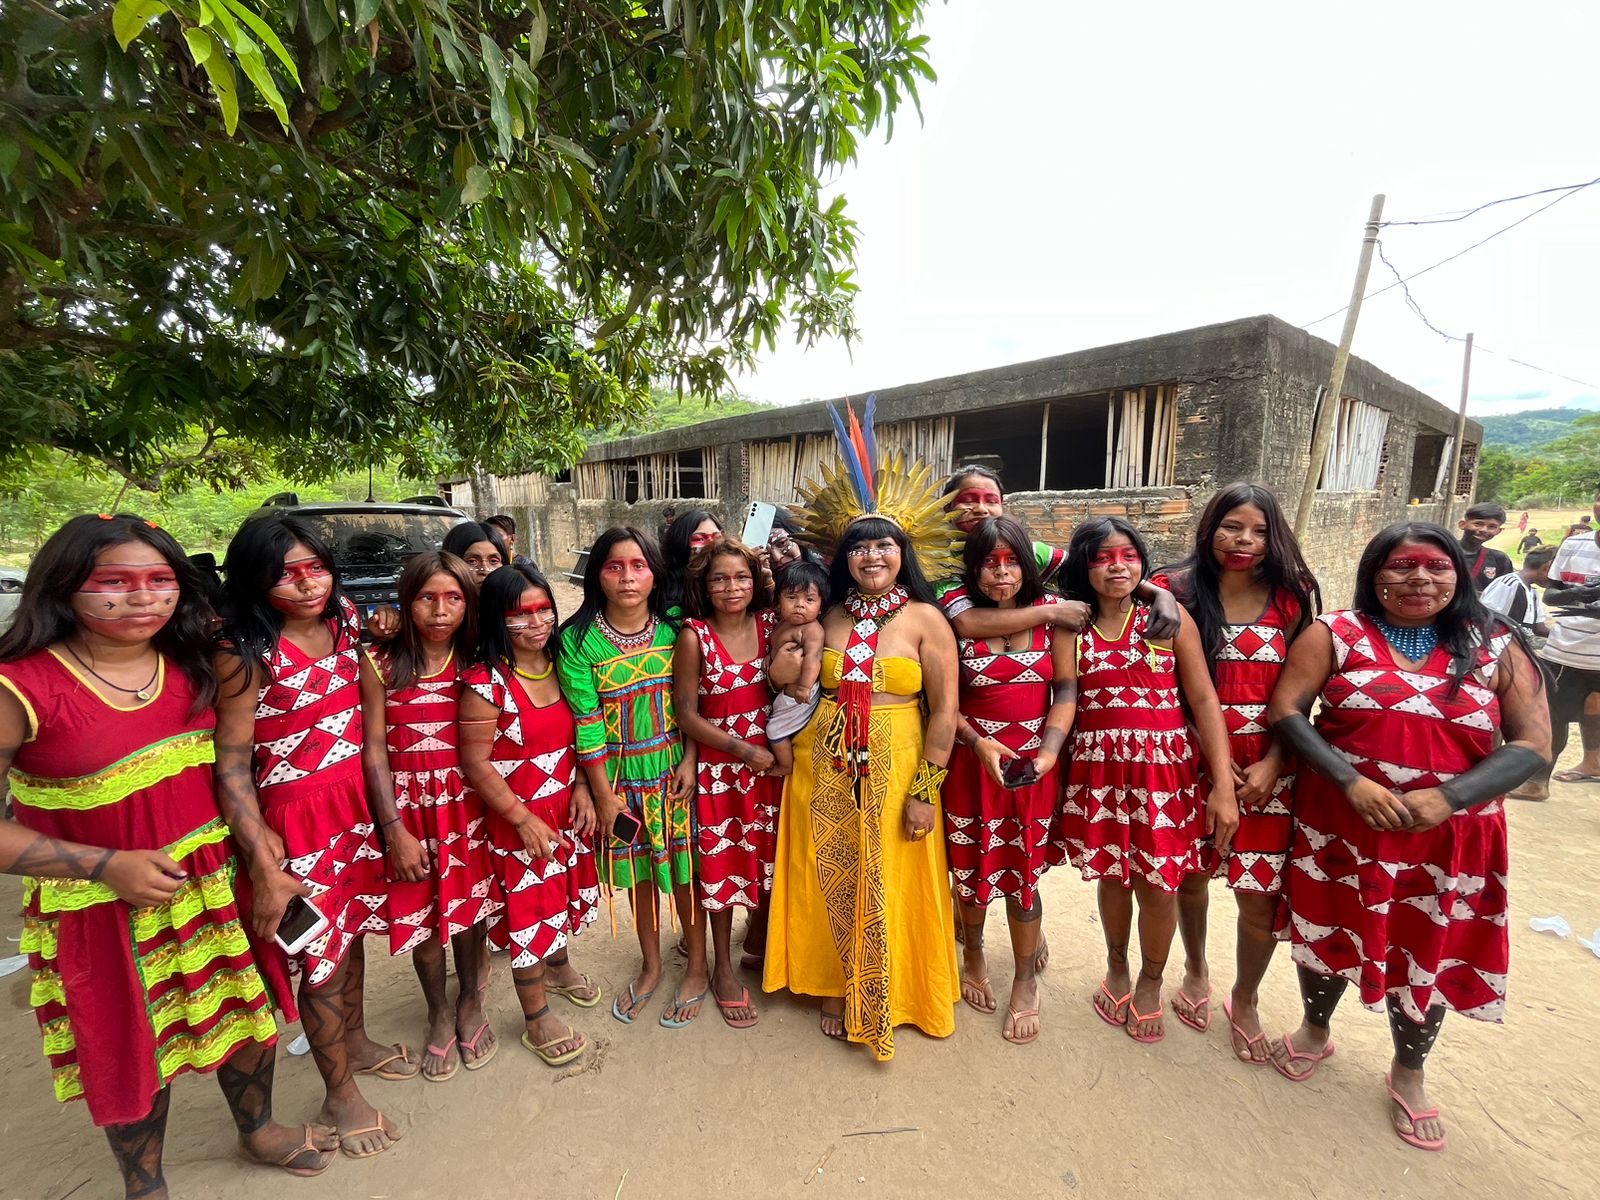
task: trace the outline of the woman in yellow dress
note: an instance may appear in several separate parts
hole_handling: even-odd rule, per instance
[[[811,723],[794,738],[794,773],[787,779],[781,810],[763,987],[822,997],[822,1033],[866,1045],[880,1061],[894,1056],[894,1026],[910,1023],[933,1038],[951,1035],[960,989],[939,795],[957,724],[957,651],[953,634],[937,606],[912,541],[917,538],[942,557],[960,538],[940,517],[924,525],[919,471],[907,474],[896,462],[876,471],[869,410],[866,438],[842,439],[855,493],[869,492],[854,506],[837,471],[825,488],[814,488],[803,511],[812,542],[835,545],[830,592],[838,600],[824,616],[823,698]]]

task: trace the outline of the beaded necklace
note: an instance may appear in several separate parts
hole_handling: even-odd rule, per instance
[[[658,622],[656,617],[652,615],[644,628],[634,634],[622,634],[609,623],[603,613],[596,613],[596,621],[602,632],[613,644],[620,651],[636,650],[648,646],[653,642]]]
[[[1374,617],[1374,622],[1391,646],[1411,662],[1420,662],[1428,657],[1438,644],[1438,631],[1434,625],[1415,627],[1400,627],[1392,625],[1383,619]]]

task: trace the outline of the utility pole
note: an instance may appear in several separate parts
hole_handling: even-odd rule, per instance
[[[1385,197],[1381,194],[1373,197],[1368,221],[1365,228],[1351,300],[1346,311],[1342,334],[1334,359],[1324,399],[1315,419],[1307,476],[1301,495],[1294,530],[1297,538],[1303,538],[1308,527],[1317,489],[1332,438],[1335,419],[1340,408],[1343,382],[1378,234]]]
[[[1445,508],[1441,523],[1448,523],[1450,507],[1456,496],[1466,426],[1470,371],[1474,334],[1469,332],[1465,339],[1458,417],[1455,432],[1450,469],[1444,499]]]

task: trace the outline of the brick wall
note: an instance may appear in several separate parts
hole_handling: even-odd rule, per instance
[[[1353,595],[1356,565],[1366,544],[1383,528],[1400,521],[1438,522],[1453,532],[1468,503],[1465,499],[1451,506],[1440,504],[1411,504],[1381,492],[1359,491],[1351,492],[1320,492],[1313,507],[1310,525],[1302,542],[1302,551],[1321,585],[1324,610],[1348,607]]]
[[[1006,498],[1006,514],[1021,520],[1036,540],[1065,547],[1077,525],[1092,517],[1119,516],[1129,520],[1148,541],[1154,565],[1164,565],[1182,557],[1188,548],[1196,508],[1187,488],[1165,488],[1115,491],[1037,492],[1010,492]]]

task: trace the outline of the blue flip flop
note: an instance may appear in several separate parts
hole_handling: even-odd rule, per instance
[[[620,1022],[626,1025],[630,1025],[635,1021],[638,1011],[653,995],[654,989],[645,993],[641,996],[636,993],[631,981],[627,986],[627,994],[630,1002],[628,1006],[630,1013],[625,1013],[621,1006],[621,994],[614,998],[611,1015]]]
[[[685,1020],[677,1020],[670,1015],[689,1007],[703,1002],[708,993],[704,991],[697,996],[679,1000],[675,994],[673,999],[667,1008],[663,1010],[659,1023],[664,1027],[671,1029],[684,1028],[698,1018],[699,1012]]]

